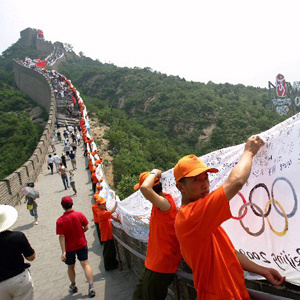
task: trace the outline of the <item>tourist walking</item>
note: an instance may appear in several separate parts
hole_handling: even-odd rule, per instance
[[[64,151],[66,154],[68,158],[70,154],[70,146],[69,142],[65,142]]]
[[[37,206],[38,206],[34,198],[27,196],[26,195],[27,208],[29,211],[30,215],[34,217],[34,224],[37,225],[38,225],[38,217]]]
[[[77,293],[78,289],[76,282],[75,261],[77,257],[83,269],[89,285],[88,290],[89,297],[95,297],[95,293],[93,285],[93,273],[88,260],[88,252],[87,241],[84,233],[88,230],[88,221],[84,214],[73,210],[73,202],[72,197],[66,196],[61,199],[61,205],[65,212],[56,222],[56,234],[59,235],[59,240],[62,252],[61,256],[61,260],[67,264],[68,268],[68,276],[71,283],[69,287],[72,292]]]
[[[60,158],[55,152],[53,158],[53,159],[56,169],[57,173],[59,173],[59,170]]]
[[[74,192],[74,195],[72,196],[77,196],[77,191],[75,185],[74,173],[73,171],[69,171],[70,176],[69,174],[69,176],[70,184]]]
[[[64,153],[62,153],[61,158],[61,162],[65,167],[66,169],[67,167],[65,154],[64,156]]]
[[[48,165],[48,169],[52,170],[51,171],[51,174],[53,174],[53,163],[54,161],[51,154],[49,154],[47,161]]]
[[[50,140],[50,145],[52,149],[53,153],[54,152],[56,151],[55,144],[55,140],[53,135]]]
[[[74,150],[71,150],[70,155],[69,155],[73,169],[74,170],[78,169],[76,167],[76,156],[74,152],[72,151]]]
[[[57,131],[57,139],[59,143],[62,141],[61,133],[59,129]]]
[[[76,154],[77,147],[77,143],[75,139],[75,141],[73,140],[71,144],[72,149],[75,154]]]
[[[59,172],[61,175],[61,177],[66,191],[69,187],[69,186],[67,174],[67,168],[62,164],[64,163],[60,163]]]
[[[29,271],[30,263],[24,262],[24,258],[28,261],[33,261],[35,258],[35,253],[24,233],[17,231],[13,231],[7,230],[17,221],[18,213],[14,207],[7,205],[0,205],[0,281],[0,298],[4,300],[16,299],[23,300],[34,300],[33,281]]]

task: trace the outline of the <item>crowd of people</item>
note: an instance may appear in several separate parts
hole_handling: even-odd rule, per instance
[[[74,192],[74,197],[78,194],[75,185],[75,175],[74,171],[77,170],[77,163],[76,159],[77,153],[77,148],[80,144],[81,140],[80,134],[77,126],[70,126],[66,125],[66,128],[63,132],[63,138],[62,140],[60,129],[54,130],[53,135],[50,141],[50,144],[53,154],[49,154],[47,160],[48,168],[53,176],[54,172],[54,165],[57,173],[61,175],[62,181],[66,191],[71,186]],[[63,151],[60,156],[56,153],[56,149],[55,144],[58,143],[63,144]],[[71,166],[68,170],[68,166],[67,162],[71,162]]]
[[[162,171],[158,169],[141,173],[138,182],[132,189],[140,190],[144,197],[152,203],[147,250],[144,270],[133,292],[132,299],[141,299],[158,300],[166,298],[169,286],[173,281],[182,259],[186,262],[192,270],[197,299],[250,299],[244,280],[243,270],[258,274],[264,277],[275,286],[282,285],[286,279],[277,270],[261,266],[248,259],[236,250],[221,225],[232,216],[229,203],[246,182],[250,175],[253,159],[265,142],[258,136],[251,136],[247,141],[239,162],[235,165],[226,181],[214,191],[209,190],[209,174],[219,172],[215,167],[208,168],[202,160],[192,154],[181,158],[174,167],[174,175],[177,189],[181,192],[182,202],[178,210],[172,195],[163,192],[161,180]],[[62,137],[57,129],[53,135],[56,143],[64,143],[64,153],[59,157],[52,146],[53,156],[49,153],[48,162],[49,169],[53,175],[53,164],[61,176],[65,190],[69,188],[69,182],[74,190],[74,197],[77,193],[74,176],[76,168],[76,152],[78,144],[78,133],[84,144],[84,154],[87,158],[93,192],[93,201],[92,210],[99,243],[103,245],[103,257],[105,270],[109,271],[118,267],[111,219],[121,224],[117,211],[117,200],[110,210],[106,206],[106,199],[101,196],[102,182],[97,175],[97,168],[102,162],[99,149],[94,149],[90,146],[93,141],[88,130],[85,106],[72,86],[65,78],[59,75],[65,81],[80,110],[81,117],[76,127],[70,128],[67,124]],[[57,221],[56,230],[62,251],[61,258],[67,265],[71,291],[76,293],[78,289],[76,284],[75,263],[76,255],[84,271],[88,284],[89,297],[94,297],[95,293],[92,270],[88,261],[88,250],[85,233],[88,229],[88,221],[82,213],[73,210],[73,199],[67,196],[62,198],[61,203],[64,213]],[[19,258],[20,267],[16,273],[9,273],[2,261],[7,254],[6,247],[0,247],[0,274],[9,274],[0,276],[0,294],[8,289],[7,281],[19,276],[26,268],[23,257],[30,261],[34,259],[34,251],[21,233],[14,233],[7,230],[14,222],[6,223],[11,208],[5,208],[3,219],[0,212],[0,243],[7,243],[7,249],[12,248],[10,235],[18,234],[26,246],[14,254]],[[69,180],[67,175],[67,160],[71,161],[73,170],[69,172]],[[56,72],[46,71],[52,76]],[[57,79],[57,73],[51,80]]]
[[[34,70],[41,71],[48,65],[48,66],[52,66],[57,60],[63,57],[64,53],[61,48],[57,45],[54,45],[54,49],[52,53],[49,55],[43,60],[42,61],[39,57],[35,59],[32,59],[28,57],[25,58],[24,61],[20,61],[24,66],[29,67],[29,68]]]

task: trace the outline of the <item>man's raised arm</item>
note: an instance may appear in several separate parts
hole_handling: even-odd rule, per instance
[[[243,186],[246,182],[249,177],[251,171],[253,158],[257,153],[260,147],[264,145],[264,141],[258,136],[252,136],[247,140],[244,151],[237,165],[234,167],[225,183],[224,182],[223,186],[227,199],[230,200],[234,197]]]

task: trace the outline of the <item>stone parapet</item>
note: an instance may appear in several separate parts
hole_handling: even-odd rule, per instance
[[[14,60],[13,64],[16,84],[21,91],[27,94],[36,102],[46,110],[49,114],[49,118],[44,130],[35,150],[30,158],[18,169],[1,181],[0,182],[0,204],[8,204],[14,206],[19,202],[22,196],[21,191],[20,192],[22,186],[26,186],[28,182],[32,182],[36,180],[41,170],[47,154],[52,133],[55,125],[56,115],[56,106],[54,92],[49,79],[44,75],[26,67]]]

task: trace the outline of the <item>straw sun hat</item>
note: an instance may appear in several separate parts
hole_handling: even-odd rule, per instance
[[[2,232],[10,228],[16,221],[18,217],[18,213],[16,209],[14,207],[7,205],[0,205],[0,232]]]

